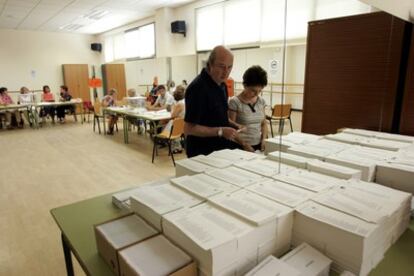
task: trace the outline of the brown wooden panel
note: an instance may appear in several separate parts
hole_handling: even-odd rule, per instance
[[[88,84],[89,76],[89,69],[87,64],[63,64],[63,73],[64,83],[68,88],[71,94],[75,98],[81,98],[84,100],[90,100],[90,89]]]
[[[391,130],[398,79],[405,22],[385,13],[381,12],[354,16],[310,22],[308,28],[307,54],[304,91],[304,103],[302,125],[302,131],[317,134],[335,133],[338,128],[349,127],[387,131]]]
[[[125,69],[124,64],[105,64],[102,66],[102,70],[104,82],[105,95],[107,93],[109,89],[114,88],[117,90],[117,98],[118,100],[122,100],[126,95],[126,86]]]
[[[399,130],[401,134],[414,135],[414,27],[411,34],[411,44],[409,56],[405,85],[403,100],[401,117]]]

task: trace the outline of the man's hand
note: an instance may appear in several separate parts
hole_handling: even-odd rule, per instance
[[[242,146],[245,151],[254,152],[254,150],[252,146],[248,144],[244,143],[246,144],[243,144]]]
[[[223,135],[221,136],[229,140],[233,140],[233,142],[236,137],[237,135],[237,130],[233,129],[235,128],[229,127],[224,127],[222,128],[223,132]]]

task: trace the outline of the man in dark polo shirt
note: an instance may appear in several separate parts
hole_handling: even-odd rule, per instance
[[[228,114],[227,89],[225,83],[231,71],[233,64],[233,55],[229,50],[222,46],[217,46],[213,50],[208,59],[207,65],[195,79],[191,82],[186,91],[185,102],[185,106],[186,110],[184,131],[186,136],[187,146],[186,150],[188,158],[201,154],[207,155],[214,151],[226,148],[235,148],[239,146],[234,141],[237,135],[237,131],[229,125]]]

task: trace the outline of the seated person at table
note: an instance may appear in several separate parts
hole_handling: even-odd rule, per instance
[[[149,110],[159,110],[166,109],[170,108],[173,104],[174,103],[174,99],[172,95],[167,92],[164,85],[159,85],[157,89],[158,96],[157,99],[153,105],[148,105],[147,108]]]
[[[30,92],[28,88],[26,87],[21,87],[19,96],[18,97],[18,104],[32,104],[35,102],[34,99],[34,94]],[[27,110],[26,110],[24,111],[23,112],[24,116],[31,126],[32,124],[32,122],[30,120],[30,118]],[[21,118],[22,122],[23,125],[23,118]]]
[[[117,90],[112,88],[112,89],[109,90],[107,95],[103,98],[102,102],[102,106],[104,107],[108,107],[115,106],[116,96]],[[108,118],[108,129],[107,134],[109,135],[113,135],[114,130],[114,126],[118,119],[118,116],[114,115],[109,115]]]
[[[11,129],[13,128],[12,123],[13,116],[15,118],[19,128],[23,128],[23,124],[21,122],[21,118],[19,110],[15,109],[17,110],[6,110],[4,114],[5,114],[6,120],[6,127],[7,129]],[[13,102],[12,98],[8,95],[6,87],[1,87],[0,90],[0,105],[9,105],[13,104]]]
[[[236,141],[240,143],[246,151],[264,150],[264,141],[267,137],[268,132],[265,117],[265,100],[261,97],[259,95],[261,91],[267,84],[267,73],[259,66],[253,66],[248,68],[243,75],[243,82],[244,90],[238,95],[230,98],[228,106],[229,121],[236,125],[241,130]]]
[[[45,106],[41,108],[40,113],[40,117],[42,118],[42,122],[45,123],[45,120],[46,116],[50,116],[52,120],[52,124],[53,122],[54,124],[55,108],[54,106]],[[50,89],[48,85],[44,85],[46,86],[43,86],[43,93],[41,96],[41,102],[55,102],[54,96]]]
[[[60,123],[64,123],[65,121],[65,114],[66,110],[69,110],[70,113],[74,113],[74,106],[68,106],[62,105],[64,106],[58,106],[56,109],[57,117]],[[60,102],[67,102],[71,100],[72,98],[68,90],[68,87],[64,85],[63,85],[61,86],[60,87]]]
[[[175,101],[171,111],[171,120],[169,120],[165,127],[163,131],[167,131],[169,133],[173,124],[173,119],[178,118],[184,118],[185,114],[185,101],[184,103],[185,90],[183,86],[179,85],[180,86],[177,86],[173,95]],[[172,149],[173,153],[181,153],[182,151],[182,147],[180,139],[177,139],[172,142]]]

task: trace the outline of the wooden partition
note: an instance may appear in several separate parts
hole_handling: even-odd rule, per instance
[[[411,35],[411,39],[406,77],[404,93],[402,107],[402,111],[401,115],[399,133],[409,135],[414,135],[414,28],[412,28]]]
[[[304,106],[302,124],[302,131],[317,134],[335,133],[339,128],[348,127],[384,131],[391,131],[393,127],[393,118],[396,106],[395,101],[398,96],[398,86],[400,75],[401,56],[402,52],[406,27],[408,23],[383,12],[309,22],[308,29],[307,54],[304,93]]]
[[[88,82],[89,78],[89,69],[87,64],[63,64],[62,66],[63,70],[63,74],[64,84],[67,86],[70,93],[74,98],[81,98],[84,100],[90,100],[90,90]]]
[[[122,100],[126,95],[126,85],[125,68],[124,64],[103,64],[102,67],[102,71],[104,90],[105,96],[109,89],[115,88],[117,91],[117,100]]]

